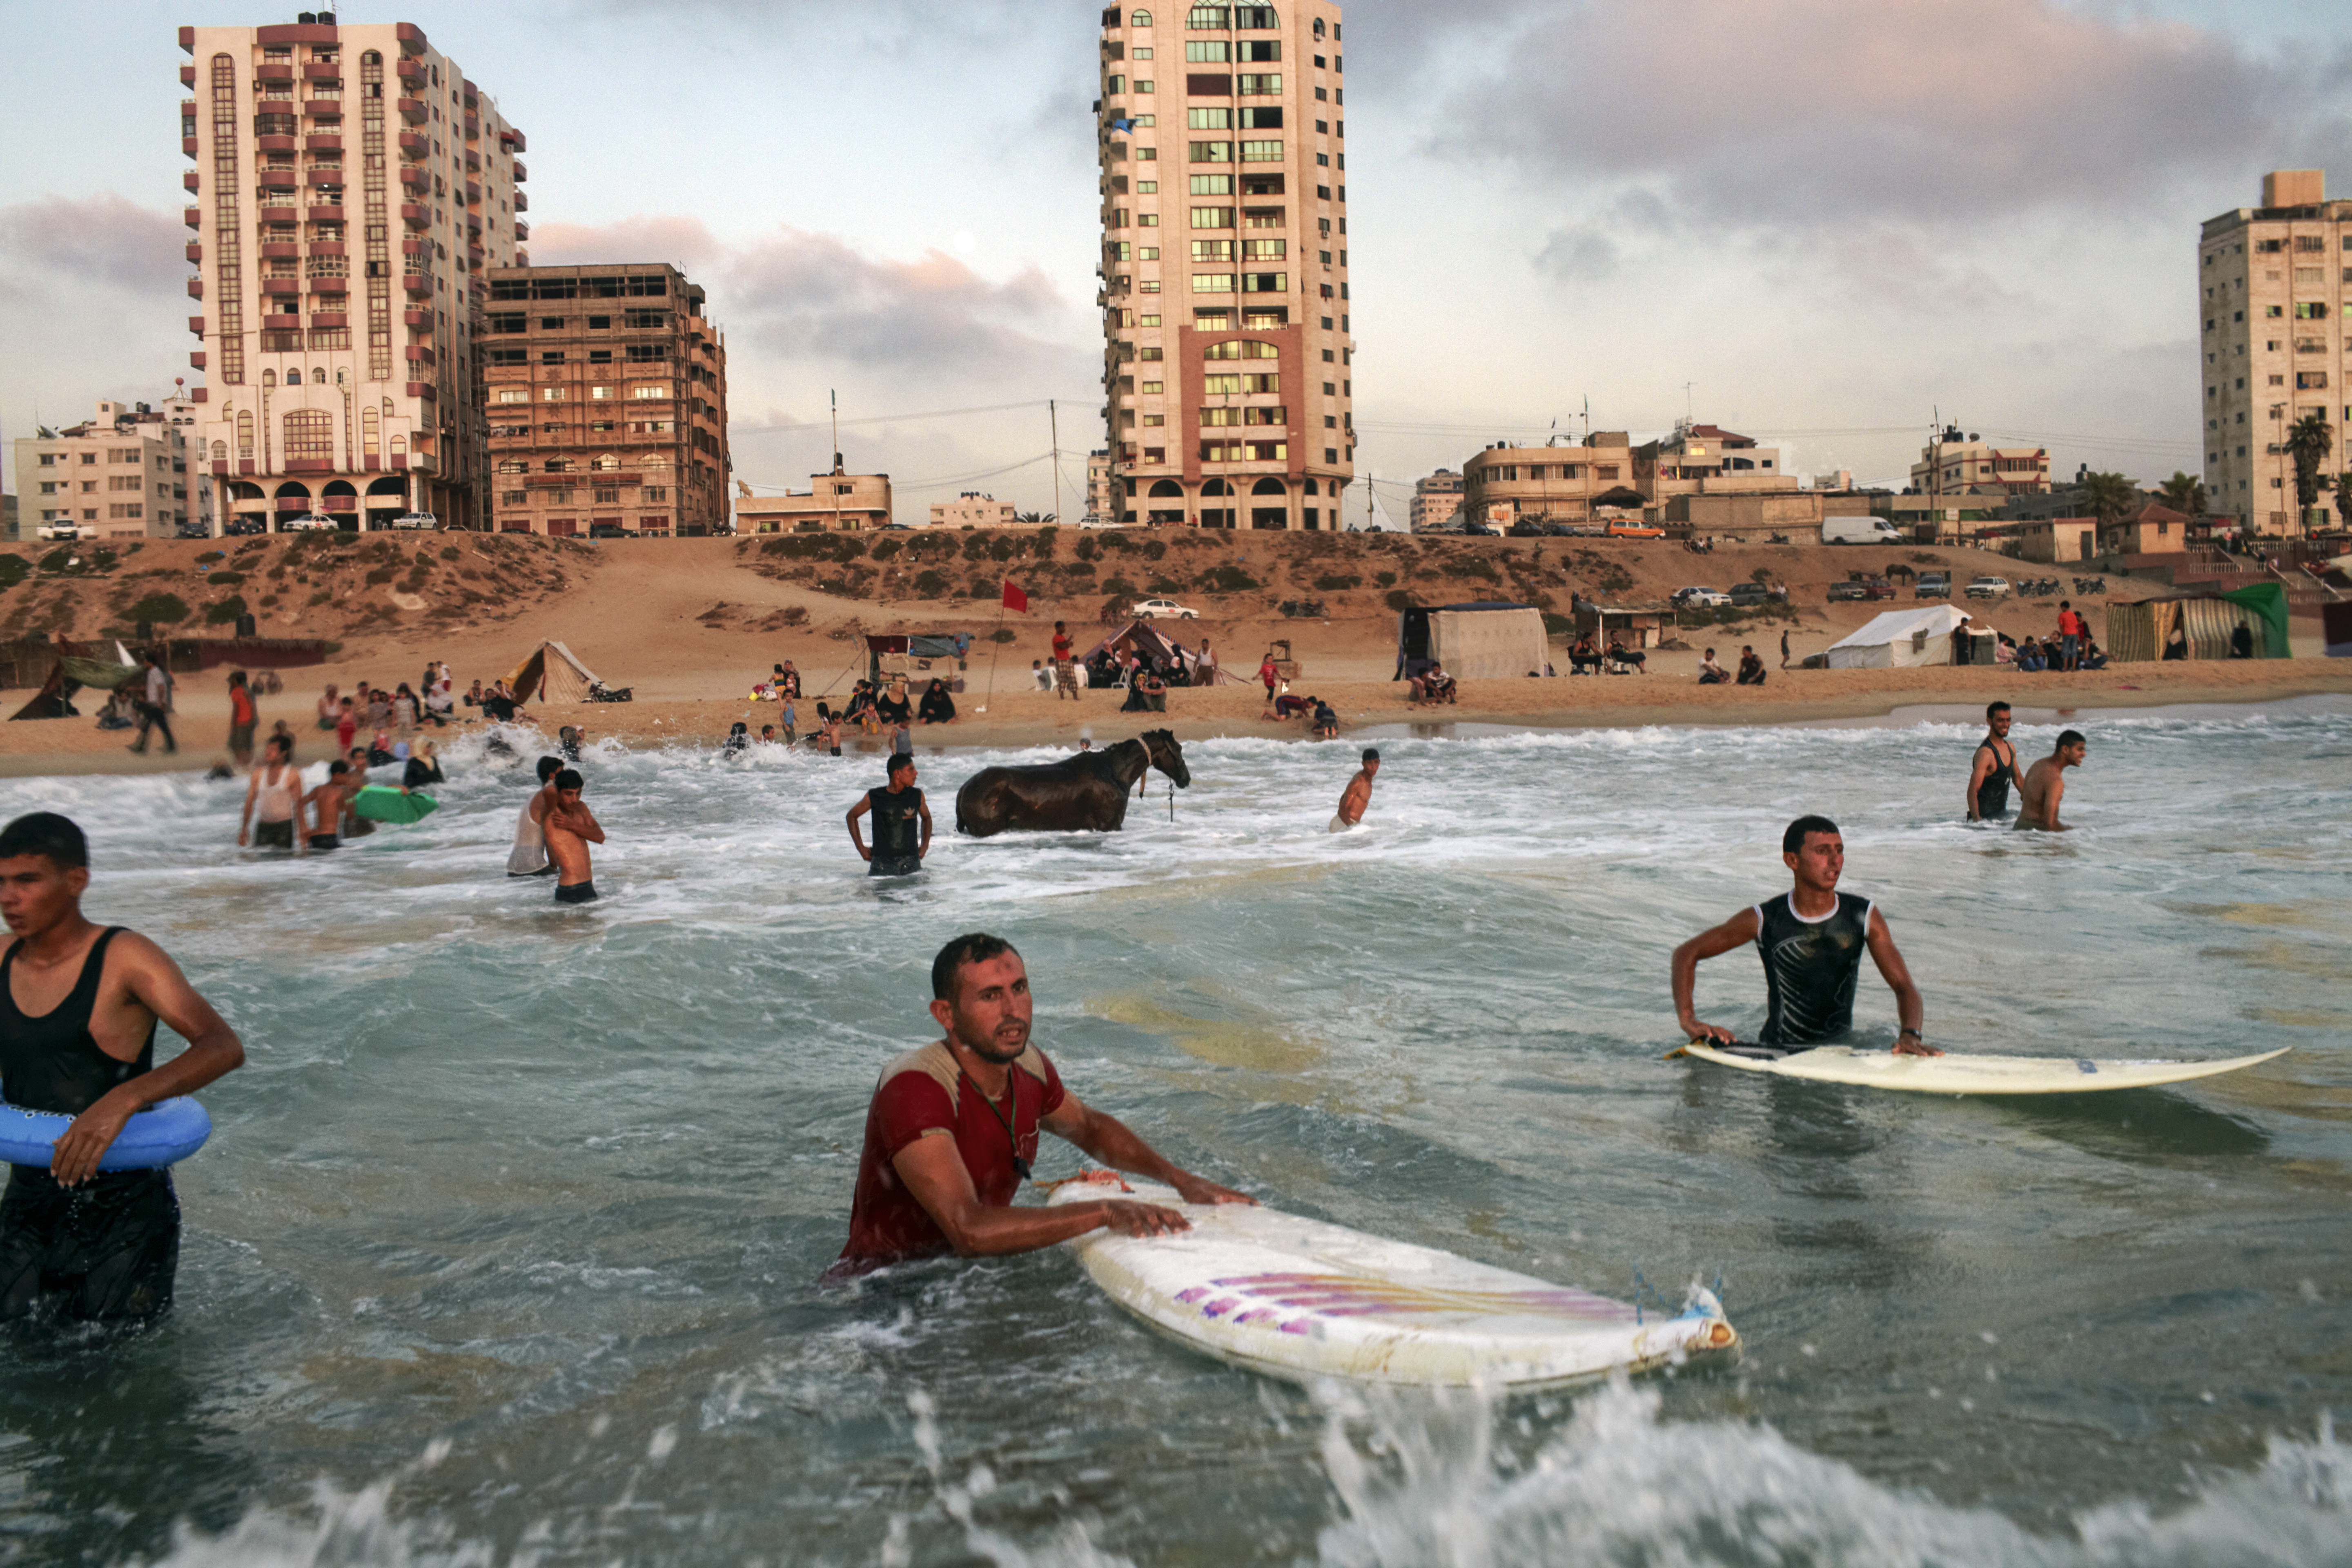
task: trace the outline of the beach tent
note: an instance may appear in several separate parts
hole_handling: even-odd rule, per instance
[[[2251,628],[2256,658],[2290,658],[2285,592],[2277,582],[2264,582],[2222,592],[2190,592],[2109,607],[2106,613],[2107,651],[2116,662],[2158,661],[2176,626],[2186,632],[2190,659],[2226,659],[2231,657],[2231,640],[2241,625]]]
[[[1398,672],[1401,677],[1412,660],[1434,660],[1457,679],[1519,678],[1545,673],[1548,658],[1547,637],[1541,613],[1531,605],[1507,602],[1474,602],[1441,606],[1411,606],[1400,613],[1398,638]]]
[[[1189,681],[1199,683],[1199,654],[1160,631],[1153,621],[1138,619],[1108,636],[1078,660],[1082,667],[1107,654],[1122,668],[1130,652],[1141,658],[1148,666],[1155,659],[1164,659],[1185,671]],[[1213,684],[1249,684],[1242,678],[1216,665]]]
[[[35,698],[10,717],[11,721],[79,716],[71,700],[79,689],[91,688],[112,690],[142,675],[142,669],[117,643],[118,660],[94,659],[73,655],[58,655]]]
[[[1946,604],[1883,613],[1827,649],[1827,668],[1848,668],[1948,665],[1953,661],[1951,633],[1969,616]]]
[[[518,701],[584,702],[591,700],[591,689],[602,683],[561,641],[542,641],[506,679]]]

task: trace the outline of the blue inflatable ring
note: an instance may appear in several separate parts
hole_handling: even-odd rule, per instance
[[[193,1098],[180,1097],[163,1100],[132,1115],[100,1161],[100,1171],[150,1169],[171,1165],[192,1155],[208,1140],[212,1125],[207,1111]],[[0,1163],[48,1168],[57,1141],[70,1126],[74,1118],[63,1114],[35,1111],[0,1102]]]

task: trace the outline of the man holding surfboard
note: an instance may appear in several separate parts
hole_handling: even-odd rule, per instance
[[[1014,1208],[1012,1200],[1030,1173],[1041,1128],[1075,1144],[1097,1162],[1163,1183],[1191,1204],[1252,1204],[1254,1200],[1173,1166],[1115,1118],[1085,1105],[1066,1089],[1051,1062],[1030,1042],[1032,1001],[1024,961],[1003,939],[975,931],[950,941],[933,961],[931,1014],[944,1032],[941,1039],[899,1057],[884,1068],[869,1107],[846,1246],[828,1273],[838,1278],[901,1261],[938,1256],[999,1256],[1035,1250],[1105,1226],[1123,1236],[1148,1237],[1189,1229],[1184,1216],[1162,1205],[1109,1199]]]
[[[1733,1031],[1698,1020],[1693,1008],[1696,963],[1754,943],[1762,958],[1768,984],[1768,1016],[1759,1038],[1776,1058],[1834,1040],[1850,1030],[1861,957],[1865,948],[1897,999],[1902,1029],[1892,1050],[1900,1055],[1941,1056],[1920,1040],[1925,1005],[1881,915],[1868,898],[1836,890],[1844,862],[1842,835],[1825,816],[1807,816],[1794,821],[1784,833],[1783,858],[1795,878],[1792,890],[1750,907],[1677,947],[1672,958],[1672,990],[1678,1019],[1688,1038],[1738,1047]]]
[[[0,829],[0,911],[14,939],[0,960],[0,1091],[12,1107],[73,1117],[45,1167],[13,1164],[0,1205],[0,1322],[22,1319],[47,1299],[77,1321],[136,1321],[154,1317],[171,1305],[178,1254],[180,1210],[167,1169],[100,1171],[100,1163],[135,1111],[203,1087],[243,1064],[242,1042],[154,942],[120,927],[100,929],[83,916],[79,901],[89,880],[86,838],[76,824],[56,814],[36,812]],[[154,1064],[154,1032],[159,1018],[187,1040],[189,1048],[161,1067]]]

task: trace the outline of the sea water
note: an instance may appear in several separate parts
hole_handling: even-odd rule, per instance
[[[244,1037],[248,1066],[205,1092],[216,1133],[176,1174],[187,1218],[176,1311],[146,1335],[0,1346],[0,1554],[23,1562],[236,1563],[2258,1563],[2352,1562],[2352,1466],[2327,1422],[2352,1401],[2351,713],[2322,702],[2224,716],[2100,718],[2055,838],[1959,822],[1974,728],[1643,730],[1391,740],[1363,829],[1325,833],[1357,747],[1234,740],[1189,746],[1190,790],[1154,775],[1118,835],[956,837],[953,791],[980,764],[1046,752],[922,754],[940,837],[920,878],[869,881],[842,821],[879,757],[670,750],[587,756],[600,904],[556,909],[549,882],[501,874],[528,768],[459,741],[432,817],[302,861],[233,847],[242,784],[182,776],[8,782],[0,811],[66,810],[92,835],[91,916],[152,934]],[[1188,1167],[1294,1210],[1669,1310],[1693,1280],[1718,1289],[1745,1343],[1738,1359],[1619,1385],[1516,1398],[1292,1390],[1146,1332],[1103,1300],[1068,1253],[902,1267],[843,1288],[817,1282],[841,1246],[867,1099],[882,1062],[929,1037],[928,963],[946,938],[977,928],[1017,942],[1037,991],[1037,1037],[1073,1089]],[[1851,887],[1876,899],[1927,997],[1928,1038],[1955,1048],[2082,1058],[2294,1053],[2258,1069],[2174,1088],[2036,1100],[1926,1098],[1776,1080],[1660,1057],[1676,1042],[1667,956],[1683,938],[1788,885],[1779,835],[1806,811],[1840,821]],[[1761,1019],[1760,966],[1739,952],[1701,970],[1700,1013],[1748,1034]],[[1865,968],[1859,1033],[1891,1039],[1892,999]],[[2052,728],[2020,726],[2024,759],[2050,750]],[[1049,1138],[1041,1176],[1080,1163]]]

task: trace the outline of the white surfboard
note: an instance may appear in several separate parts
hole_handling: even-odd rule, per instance
[[[1819,1046],[1775,1061],[1746,1058],[1696,1041],[1674,1053],[1748,1071],[1815,1081],[1929,1093],[2019,1095],[2072,1093],[2165,1085],[2235,1071],[2283,1056],[2289,1047],[2243,1057],[2200,1061],[2002,1057],[1950,1053],[1938,1057],[1903,1056],[1842,1046]]]
[[[1405,1384],[1529,1387],[1560,1384],[1732,1349],[1738,1340],[1713,1293],[1696,1289],[1678,1316],[1648,1310],[1430,1248],[1385,1239],[1264,1207],[1186,1205],[1171,1190],[1138,1180],[1093,1175],[1061,1184],[1047,1200],[1054,1204],[1094,1201],[1112,1193],[1182,1210],[1193,1227],[1181,1234],[1138,1239],[1098,1229],[1071,1242],[1092,1278],[1116,1303],[1150,1326],[1222,1360],[1295,1384],[1329,1378]]]

